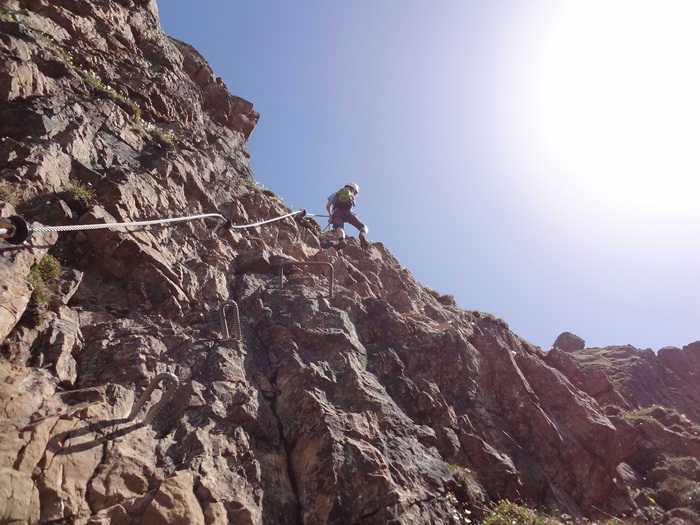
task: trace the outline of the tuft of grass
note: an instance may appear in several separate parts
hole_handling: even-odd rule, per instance
[[[8,13],[0,12],[0,20],[7,22],[15,23],[19,21],[18,20],[14,15]]]
[[[13,188],[8,185],[0,185],[0,197],[8,203],[15,207],[17,207],[22,201]]]
[[[148,133],[164,146],[170,149],[175,149],[176,143],[174,135],[169,131],[163,129],[150,122],[146,121],[139,116],[136,119],[137,123]]]
[[[690,509],[695,512],[700,511],[700,461],[693,457],[665,457],[660,463],[648,473],[648,478],[655,487],[652,493],[653,500],[667,510],[682,508]]]
[[[677,520],[681,520],[681,523],[686,523],[691,524],[700,522],[700,516],[693,510],[689,508],[682,507],[678,507],[666,513],[666,518],[674,518]]]
[[[10,334],[12,335],[7,336],[4,341],[0,345],[0,357],[1,357],[9,361],[11,361],[18,356],[17,341],[17,336],[14,334]]]
[[[70,181],[64,190],[71,194],[70,195],[84,206],[89,207],[94,201],[96,197],[96,192],[90,185],[82,183],[78,181]]]
[[[447,306],[456,306],[457,304],[456,298],[450,294],[442,294],[428,287],[426,287],[427,292],[433,297],[440,303]]]
[[[700,483],[700,459],[693,457],[668,457],[663,460],[661,465],[653,469],[648,475],[653,478],[665,472],[666,476],[660,476],[665,477],[669,475],[681,476]]]
[[[655,501],[664,508],[671,509],[685,508],[694,511],[700,511],[700,483],[690,480],[686,478],[673,476],[666,479],[659,483],[658,488],[654,491],[653,496]]]
[[[503,500],[493,507],[481,523],[484,525],[551,525],[560,524],[561,522],[545,515],[543,515],[525,505],[521,505],[507,500]]]
[[[268,198],[279,203],[282,203],[283,199],[269,189],[265,187],[265,185],[253,179],[245,178],[241,178],[240,180],[247,188]]]
[[[49,303],[57,291],[58,285],[58,278],[61,272],[61,265],[55,257],[47,254],[31,270],[28,279],[33,288],[36,301],[40,308],[45,308]]]
[[[454,523],[463,524],[472,524],[472,519],[470,518],[471,512],[462,501],[461,503],[453,492],[446,492],[445,498],[451,508],[451,517]]]
[[[92,70],[87,70],[74,66],[73,67],[72,60],[69,63],[84,79],[86,83],[94,89],[103,93],[117,102],[130,109],[134,114],[134,118],[138,124],[141,119],[141,111],[140,106],[129,98],[122,92],[103,82],[100,76]]]
[[[510,329],[508,323],[504,320],[488,312],[476,311],[478,312],[474,312],[474,318],[481,318],[488,321],[492,322],[498,325],[507,330]]]
[[[640,421],[655,422],[659,423],[657,419],[658,415],[658,411],[661,407],[658,405],[653,405],[649,407],[646,407],[631,411],[623,413],[622,417],[626,420],[630,422]]]
[[[459,466],[453,463],[447,462],[445,464],[452,474],[454,479],[458,485],[457,493],[449,493],[448,501],[453,509],[453,515],[460,514],[463,518],[461,522],[466,523],[470,523],[468,517],[471,513],[468,509],[465,501],[459,501],[465,499],[470,502],[479,502],[483,501],[482,489],[478,482],[476,474],[467,468]]]

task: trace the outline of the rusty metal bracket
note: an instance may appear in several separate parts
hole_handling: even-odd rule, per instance
[[[242,337],[241,332],[241,326],[239,310],[237,303],[235,301],[229,300],[222,303],[219,308],[219,313],[223,338],[226,340],[232,339],[226,317],[226,308],[230,306],[233,312],[234,330],[234,340],[241,340]]]
[[[284,286],[283,271],[285,266],[302,265],[318,265],[325,266],[330,268],[329,283],[329,296],[332,297],[333,295],[334,271],[332,264],[330,262],[314,261],[285,261],[280,263],[279,270],[279,286],[281,290]]]
[[[153,419],[158,412],[174,395],[179,385],[179,379],[174,374],[165,372],[158,375],[154,378],[134,406],[130,414],[127,418],[127,422],[133,420],[150,397],[157,384],[163,380],[169,383],[167,390],[163,394],[161,398],[149,411],[141,424],[146,425]]]

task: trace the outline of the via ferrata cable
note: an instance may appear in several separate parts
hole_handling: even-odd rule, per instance
[[[215,217],[220,220],[212,231],[216,232],[221,227],[228,229],[241,229],[259,226],[284,219],[299,214],[306,215],[305,210],[299,210],[270,219],[242,225],[235,225],[221,214],[213,213],[153,220],[111,223],[83,224],[56,226],[33,226],[19,216],[14,216],[7,218],[0,218],[0,237],[12,244],[21,244],[35,232],[54,232],[123,228],[163,224]]]

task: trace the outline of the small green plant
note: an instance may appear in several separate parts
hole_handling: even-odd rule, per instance
[[[93,202],[96,196],[94,189],[90,186],[77,181],[70,181],[65,189],[75,199],[83,205],[89,207]]]
[[[93,71],[76,68],[81,74],[85,80],[92,88],[105,94],[114,100],[131,109],[134,115],[133,119],[140,127],[163,145],[171,149],[175,149],[175,137],[171,132],[163,129],[153,123],[148,121],[143,118],[140,106],[121,92],[109,85],[104,83],[99,75]]]
[[[99,75],[93,71],[76,68],[82,75],[87,83],[93,88],[105,94],[109,97],[122,105],[130,109],[133,113],[133,121],[160,143],[170,149],[175,149],[176,142],[174,136],[171,131],[166,130],[143,118],[140,106],[121,92],[109,85],[104,83]]]
[[[259,245],[265,245],[265,243],[264,239],[258,236],[252,235],[246,232],[244,232],[244,237],[250,241],[254,242]]]
[[[10,361],[14,359],[18,355],[17,344],[17,336],[11,333],[0,345],[0,357]]]
[[[446,499],[452,509],[452,517],[455,522],[460,523],[472,523],[472,519],[470,505],[475,505],[480,506],[485,500],[485,494],[478,481],[476,474],[468,468],[460,466],[451,462],[445,462],[445,466],[449,469],[457,485],[454,492],[447,492]]]
[[[562,523],[548,516],[542,515],[536,511],[524,505],[520,505],[506,500],[504,500],[495,505],[482,522],[483,525],[553,525]]]
[[[17,18],[12,15],[12,14],[0,12],[0,20],[7,22],[15,23],[18,22]]]
[[[60,264],[56,258],[47,254],[31,270],[28,279],[33,288],[35,297],[40,307],[45,307],[53,297],[57,290],[57,281],[61,272],[61,268]]]
[[[667,513],[667,518],[674,518],[682,523],[686,523],[691,524],[700,522],[700,516],[693,510],[689,508],[680,507],[672,510]]]
[[[20,204],[21,200],[13,188],[7,185],[2,185],[0,188],[0,197],[8,203],[15,207]]]
[[[40,38],[51,45],[52,46],[57,46],[57,45],[54,39],[50,36],[45,33],[41,32],[36,32],[39,38]]]
[[[57,55],[73,68],[73,59],[70,53],[61,46],[50,36],[45,33],[38,31],[33,32],[42,40],[47,43],[52,50]]]
[[[445,498],[451,508],[451,517],[455,523],[469,524],[473,522],[470,517],[471,511],[466,508],[465,504],[459,501],[455,494],[451,492],[445,494]]]
[[[662,459],[661,464],[650,471],[648,477],[653,480],[659,480],[671,476],[680,476],[700,483],[700,460],[694,457],[686,456],[684,457],[666,457]]]
[[[623,413],[623,418],[631,422],[642,422],[640,421],[655,422],[664,426],[669,426],[668,421],[668,417],[674,417],[678,420],[683,420],[684,416],[672,409],[668,409],[656,404],[650,406]]]
[[[488,312],[475,312],[474,317],[481,318],[487,320],[496,324],[506,329],[510,329],[508,323],[504,320],[495,316],[495,315]]]
[[[660,483],[654,494],[657,502],[663,507],[668,509],[675,508],[687,508],[696,511],[700,511],[700,483],[681,477],[670,477]]]
[[[247,178],[240,178],[241,182],[248,188],[253,191],[261,194],[267,197],[276,202],[282,203],[282,198],[280,197],[271,190],[265,187],[265,185],[255,180]]]
[[[131,109],[134,116],[132,120],[159,142],[163,145],[171,149],[175,149],[176,142],[174,136],[171,131],[166,130],[143,118],[140,106],[121,92],[109,85],[104,83],[99,75],[93,71],[76,68],[81,74],[85,80],[92,88],[105,94],[114,100]]]
[[[91,70],[85,70],[78,68],[76,69],[81,73],[88,84],[94,88],[106,92],[107,88],[102,81],[101,77],[98,74]]]
[[[463,467],[450,462],[446,462],[445,464],[452,474],[455,479],[464,485],[468,482],[473,482],[475,478],[474,474],[472,472],[469,468]]]
[[[134,113],[137,119],[140,118],[141,112],[139,105],[130,99],[123,93],[111,86],[104,83],[99,75],[93,71],[75,67],[73,68],[80,73],[88,84],[93,88],[107,95],[111,98],[130,108]],[[70,63],[72,66],[72,58]]]
[[[153,137],[165,146],[171,149],[175,149],[175,139],[172,133],[159,127],[152,123],[144,120],[139,115],[136,120],[141,127]]]

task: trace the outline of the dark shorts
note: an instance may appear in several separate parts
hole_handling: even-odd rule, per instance
[[[334,209],[331,220],[332,222],[333,229],[343,228],[344,223],[348,223],[360,230],[365,227],[365,226],[354,213],[350,210]]]

